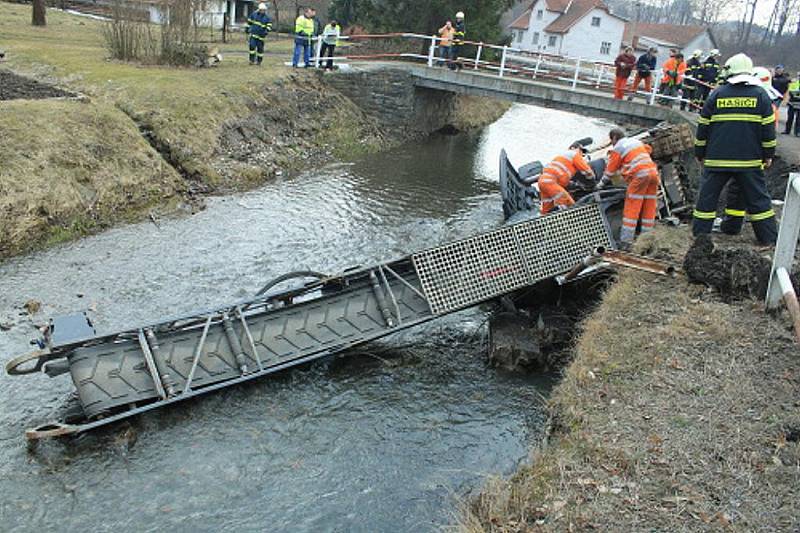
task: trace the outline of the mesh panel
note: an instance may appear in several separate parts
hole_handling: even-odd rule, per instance
[[[508,227],[489,233],[415,254],[413,260],[433,313],[440,314],[475,304],[568,271],[599,246],[610,247],[610,241],[603,216],[598,206],[594,205],[566,211]]]

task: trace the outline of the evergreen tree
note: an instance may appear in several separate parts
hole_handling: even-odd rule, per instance
[[[430,35],[443,25],[446,20],[453,20],[458,11],[464,11],[467,28],[467,40],[497,43],[501,37],[500,18],[503,12],[515,2],[511,0],[408,0],[404,1],[378,0],[333,0],[331,6],[331,15],[346,24],[359,24],[367,28],[372,32],[409,32]]]

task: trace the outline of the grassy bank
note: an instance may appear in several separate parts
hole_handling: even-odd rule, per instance
[[[575,349],[574,359],[552,397],[553,429],[548,441],[532,454],[531,461],[508,480],[493,480],[466,508],[461,528],[466,531],[559,531],[596,529],[609,531],[748,530],[788,530],[800,523],[800,510],[796,505],[800,483],[800,416],[796,404],[800,387],[800,359],[785,317],[768,317],[760,300],[748,299],[726,303],[720,295],[704,287],[690,284],[683,278],[669,279],[623,270],[596,312],[586,321]],[[680,263],[691,239],[685,229],[662,228],[638,244],[645,252]]]
[[[141,136],[136,126],[112,106],[102,103],[88,104],[76,101],[15,100],[0,104],[0,217],[3,225],[0,234],[0,257],[16,254],[36,244],[52,244],[94,231],[116,221],[134,217],[150,206],[160,204],[183,190],[185,185],[173,168],[166,164]]]
[[[86,95],[88,103],[53,100],[0,101],[0,259],[47,244],[97,231],[115,222],[138,216],[152,205],[170,201],[180,193],[217,193],[250,188],[276,176],[306,170],[331,159],[350,159],[370,151],[383,149],[403,139],[391,139],[349,99],[327,87],[318,73],[286,68],[292,45],[290,38],[269,38],[263,66],[248,67],[244,34],[232,34],[230,44],[220,46],[224,61],[214,68],[196,69],[140,65],[107,60],[101,22],[50,10],[46,27],[30,26],[30,6],[0,2],[0,43],[9,57],[3,68]],[[508,105],[463,99],[463,128],[482,126],[498,118]]]

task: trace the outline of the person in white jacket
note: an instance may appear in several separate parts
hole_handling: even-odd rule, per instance
[[[322,43],[321,47],[320,58],[328,57],[326,69],[333,70],[334,66],[333,58],[335,49],[338,44],[338,41],[341,35],[341,27],[335,19],[325,26],[322,35]],[[322,68],[322,61],[320,60],[318,67]]]

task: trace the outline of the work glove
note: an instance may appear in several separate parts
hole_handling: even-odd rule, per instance
[[[595,191],[599,191],[607,187],[611,180],[606,177],[608,176],[605,176],[599,180],[595,187]]]

